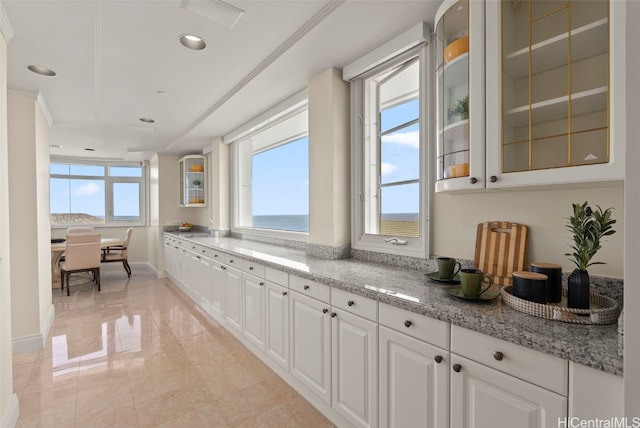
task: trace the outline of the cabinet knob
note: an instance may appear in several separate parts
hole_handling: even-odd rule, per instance
[[[493,175],[491,177],[490,175],[489,181],[493,183],[494,183],[498,180],[497,176]]]
[[[217,258],[218,256],[218,254],[214,254],[214,258]]]
[[[452,367],[455,372],[460,372],[462,368],[463,367],[459,364],[453,364],[453,366]]]
[[[498,361],[502,361],[504,356],[503,352],[497,351],[493,354],[494,359]]]
[[[337,313],[333,312],[331,314],[332,319],[333,317],[334,319],[337,315]]]
[[[282,294],[282,296],[287,296],[288,293],[285,291],[283,291]]]
[[[224,266],[219,267],[222,269],[220,270],[226,270],[226,267]]]
[[[412,321],[408,320],[405,320],[404,322],[404,326],[408,328],[413,324]]]
[[[473,177],[470,177],[470,183],[472,184],[476,184],[478,182],[477,178]]]
[[[230,263],[233,263],[235,261],[232,259],[230,259]]]
[[[309,288],[309,285],[304,285],[303,288],[305,290],[309,290],[310,286]]]
[[[204,252],[205,254],[205,250],[201,250],[203,254]]]
[[[259,285],[262,286],[264,285],[264,282],[260,282]]]
[[[327,308],[323,308],[322,312],[325,314],[329,311],[328,310]]]
[[[436,355],[434,358],[435,362],[439,364],[443,361],[443,357],[440,355]]]
[[[351,300],[347,302],[348,306],[352,306],[356,303],[355,302]]]

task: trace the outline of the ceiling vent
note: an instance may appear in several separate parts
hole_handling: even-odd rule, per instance
[[[182,0],[181,7],[206,18],[212,20],[229,28],[233,28],[244,13],[245,11],[221,0]]]

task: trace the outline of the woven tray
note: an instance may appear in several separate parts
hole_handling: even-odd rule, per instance
[[[566,305],[567,287],[563,288],[562,299],[561,303],[551,304],[542,304],[533,302],[516,297],[512,293],[512,286],[504,286],[501,291],[501,295],[504,303],[508,306],[524,313],[547,319],[577,324],[611,324],[617,322],[621,308],[619,304],[616,300],[594,293],[590,293],[590,309],[582,309],[568,308]]]

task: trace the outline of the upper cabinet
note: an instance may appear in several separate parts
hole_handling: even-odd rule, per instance
[[[179,160],[180,180],[180,206],[185,207],[202,207],[206,206],[206,157],[202,155],[188,155]]]
[[[482,54],[487,63],[476,62],[469,65],[469,123],[467,145],[448,146],[450,130],[445,119],[449,109],[447,73],[450,63],[441,64],[440,57],[450,42],[446,34],[448,14],[468,6],[464,0],[445,4],[449,6],[437,22],[436,40],[438,111],[437,183],[435,191],[481,188],[504,188],[624,180],[625,113],[624,72],[624,2],[603,0],[509,0],[478,2],[471,1],[470,7],[484,8],[476,14],[471,9],[469,17],[470,41],[469,56],[471,62],[474,58],[474,28],[482,28],[483,33],[476,37],[484,41]],[[465,164],[462,153],[469,157],[468,167],[450,167],[446,159],[455,153],[454,165]],[[458,173],[465,174],[466,181],[453,176]],[[480,76],[481,81],[474,85],[476,74]],[[484,19],[484,27],[474,22]],[[474,111],[474,103],[479,103],[479,111]]]
[[[436,38],[435,42],[436,56],[436,187],[437,191],[455,190],[484,187],[484,67],[484,3],[480,1],[458,0],[443,2],[436,15]]]

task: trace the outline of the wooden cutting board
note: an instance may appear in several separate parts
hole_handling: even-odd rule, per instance
[[[474,263],[474,267],[488,274],[492,275],[494,284],[503,285],[512,285],[512,272],[521,270],[525,270],[525,265],[527,245],[527,226],[518,223],[494,221],[478,224],[477,231]]]

